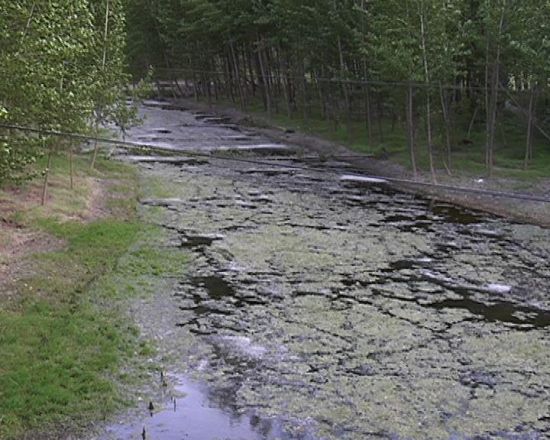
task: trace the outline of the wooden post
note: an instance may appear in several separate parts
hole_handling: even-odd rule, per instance
[[[45,171],[43,186],[42,191],[41,201],[41,205],[44,206],[46,202],[49,177],[52,160],[52,149],[50,146],[49,150],[48,155],[47,167]],[[46,145],[46,141],[44,138],[42,142],[43,147],[44,149]]]
[[[70,189],[73,190],[74,188],[74,168],[73,155],[74,157],[73,151],[73,147],[72,143],[70,143],[69,148],[69,163],[70,183]]]
[[[95,133],[94,145],[94,149],[92,159],[90,166],[90,170],[94,169],[97,158],[99,147],[98,139],[99,131],[99,118],[96,118],[94,133]]]

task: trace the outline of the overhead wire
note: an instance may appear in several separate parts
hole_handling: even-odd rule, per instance
[[[245,158],[226,155],[216,155],[212,153],[231,152],[231,150],[214,150],[207,152],[203,152],[164,147],[157,145],[138,142],[133,142],[54,130],[49,130],[10,124],[0,123],[0,128],[8,129],[48,136],[59,137],[110,144],[129,149],[137,149],[167,153],[174,153],[184,156],[227,161],[288,169],[292,169],[313,172],[330,173],[341,177],[345,174],[351,177],[356,177],[358,181],[366,178],[400,185],[413,186],[418,186],[461,193],[467,193],[502,198],[516,199],[535,202],[550,203],[550,197],[521,193],[499,191],[440,184],[408,179],[369,174],[363,175],[347,174],[343,171],[335,172],[325,166],[321,168],[292,164],[282,164],[277,162]],[[301,161],[301,157],[289,157],[288,160],[297,159]]]
[[[276,79],[302,81],[307,78],[315,82],[322,82],[344,84],[362,85],[367,86],[398,86],[428,89],[432,88],[448,90],[463,91],[471,90],[488,91],[488,85],[468,85],[446,84],[439,82],[430,82],[387,80],[362,78],[356,79],[333,77],[327,77],[311,75],[292,75],[267,73],[261,76],[272,80]],[[227,75],[227,72],[221,71],[184,68],[153,67],[155,72],[179,73],[199,74],[221,76]],[[503,91],[506,89],[501,86],[499,90]],[[187,79],[192,81],[192,78]]]

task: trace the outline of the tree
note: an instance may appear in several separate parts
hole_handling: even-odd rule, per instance
[[[98,115],[99,108],[102,120],[127,119],[122,93],[128,79],[124,72],[124,47],[125,39],[122,0],[105,0],[101,2],[93,2],[86,0],[60,0],[53,2],[41,2],[29,0],[18,0],[0,3],[0,33],[3,37],[0,43],[0,105],[5,109],[4,118],[7,122],[44,129],[80,132],[87,130],[94,114]],[[4,131],[4,142],[8,147],[2,149],[4,158],[10,156],[9,165],[0,176],[0,182],[14,176],[36,157],[36,139]],[[97,23],[100,8],[104,11],[105,1],[110,2],[109,22],[111,31],[107,34],[99,30]],[[48,154],[64,146],[61,142],[51,142]],[[100,53],[109,54],[109,63],[104,62]]]

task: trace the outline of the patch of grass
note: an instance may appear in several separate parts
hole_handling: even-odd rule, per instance
[[[0,311],[0,413],[2,417],[0,425],[0,438],[11,438],[25,431],[61,424],[81,423],[107,415],[121,404],[113,384],[107,377],[107,373],[115,373],[122,357],[132,354],[133,343],[109,316],[102,316],[91,306],[82,304],[72,307],[52,307],[48,301],[30,301],[21,312]],[[79,421],[75,420],[75,416],[83,419]]]
[[[130,218],[135,217],[137,176],[136,171],[133,167],[115,161],[111,161],[101,157],[97,160],[95,170],[90,170],[90,155],[74,155],[74,163],[73,188],[70,187],[69,161],[66,154],[54,154],[51,165],[50,171],[47,200],[45,206],[41,206],[40,202],[42,191],[43,177],[38,177],[15,188],[0,188],[0,210],[3,202],[8,201],[11,206],[9,211],[2,213],[7,219],[20,225],[32,227],[36,222],[45,218],[49,218],[61,221],[74,220],[86,220],[94,216],[94,200],[101,202],[105,201],[105,206],[117,218]],[[47,161],[42,157],[35,166],[38,171],[45,170]]]
[[[23,431],[53,424],[68,423],[75,415],[87,419],[109,414],[119,402],[113,385],[107,378],[133,350],[134,343],[113,313],[105,313],[98,308],[89,294],[89,285],[97,278],[114,270],[118,259],[136,239],[141,228],[140,224],[123,222],[111,219],[85,224],[75,222],[61,223],[46,219],[39,223],[44,229],[68,241],[67,248],[62,251],[43,254],[35,257],[36,273],[20,282],[20,303],[0,310],[0,413],[4,416],[0,425],[0,437],[10,438]]]
[[[136,357],[150,357],[155,350],[150,344],[139,339],[139,332],[124,315],[122,301],[134,295],[154,292],[154,278],[174,272],[181,273],[185,262],[184,254],[157,245],[163,239],[161,230],[140,223],[136,216],[137,179],[133,170],[124,165],[99,161],[98,171],[88,174],[86,160],[81,158],[79,175],[84,179],[97,179],[97,173],[103,174],[102,179],[116,182],[106,201],[106,207],[111,201],[122,200],[107,217],[89,222],[69,220],[63,214],[76,199],[90,197],[87,190],[59,199],[59,189],[54,187],[49,210],[35,209],[14,212],[20,222],[27,227],[41,230],[61,239],[67,244],[62,250],[30,256],[33,271],[18,281],[15,287],[20,295],[10,303],[0,303],[0,439],[12,439],[27,433],[46,432],[53,438],[58,429],[77,432],[93,421],[103,419],[125,404],[130,396],[123,396],[120,385],[135,379],[140,374],[128,374],[128,368],[139,368],[140,361]],[[58,157],[59,162],[52,170],[52,179],[62,179],[63,160]],[[85,208],[79,205],[73,211],[78,217]]]

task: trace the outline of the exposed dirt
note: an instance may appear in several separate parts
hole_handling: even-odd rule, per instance
[[[230,107],[205,104],[186,99],[178,101],[178,105],[193,110],[206,112],[228,118],[231,123],[253,127],[256,132],[277,141],[300,146],[325,156],[354,156],[350,160],[354,166],[374,175],[404,179],[413,179],[412,173],[404,167],[389,160],[381,160],[365,155],[362,159],[360,154],[341,145],[316,136],[297,132],[290,132],[283,127],[275,126],[265,119],[256,115],[249,114]],[[487,196],[457,191],[451,191],[441,188],[399,184],[394,186],[398,189],[413,193],[435,197],[441,200],[521,221],[532,223],[550,228],[550,203],[536,202]],[[524,188],[526,183],[511,179],[478,177],[450,176],[443,170],[438,173],[438,183],[451,186],[485,190],[515,192],[518,187]],[[521,193],[536,196],[550,197],[550,178],[534,183],[530,183],[527,189],[522,189]],[[428,173],[420,173],[417,179],[421,182],[429,183],[432,179]]]
[[[18,218],[38,210],[45,217],[55,217],[64,221],[76,220],[77,221],[88,222],[104,217],[107,211],[106,203],[108,187],[113,183],[106,180],[90,178],[80,179],[77,184],[86,186],[87,190],[83,205],[79,210],[71,206],[67,207],[57,203],[56,197],[58,192],[54,189],[61,184],[54,180],[50,189],[46,206],[41,207],[41,189],[38,183],[31,184],[24,188],[13,188],[3,190],[0,194],[0,300],[9,300],[14,291],[10,287],[23,277],[33,273],[33,264],[29,257],[35,254],[54,251],[60,249],[65,245],[64,241],[25,225],[25,221]]]
[[[0,243],[0,300],[11,299],[12,289],[8,288],[23,276],[32,272],[32,264],[28,259],[29,256],[34,254],[52,251],[63,247],[64,242],[47,234],[30,230],[10,224],[2,222],[0,225],[0,237],[3,239]]]

